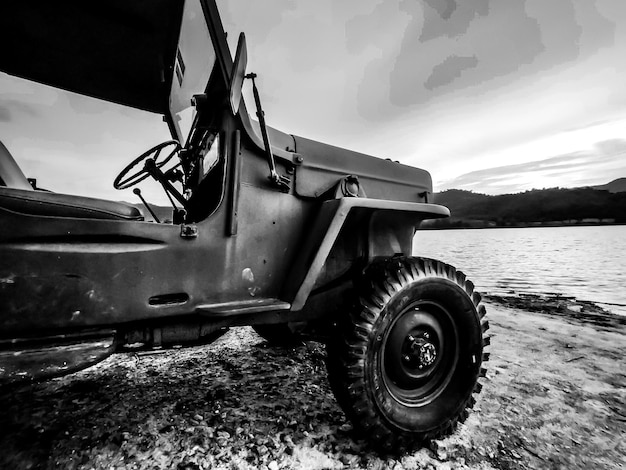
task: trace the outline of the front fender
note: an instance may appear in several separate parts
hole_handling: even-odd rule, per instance
[[[349,269],[351,265],[349,260],[359,258],[371,259],[376,256],[390,256],[401,252],[410,256],[412,238],[416,228],[422,220],[447,217],[451,214],[446,207],[434,204],[403,202],[363,198],[341,198],[323,202],[300,253],[292,267],[283,298],[292,299],[291,311],[298,311],[303,308],[312,290],[320,284],[319,280],[328,276],[329,266],[333,265],[331,271],[336,272]]]

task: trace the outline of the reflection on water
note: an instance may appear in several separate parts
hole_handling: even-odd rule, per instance
[[[481,292],[496,294],[515,294],[524,293],[547,294],[561,294],[595,302],[616,313],[626,314],[626,226],[596,226],[592,227],[553,227],[419,231],[414,240],[413,255],[436,258],[453,265],[465,272]]]

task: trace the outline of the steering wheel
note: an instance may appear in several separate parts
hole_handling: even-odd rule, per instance
[[[135,166],[151,157],[153,157],[156,168],[162,168],[181,148],[180,143],[176,140],[168,140],[153,147],[139,156],[121,171],[115,179],[113,183],[114,188],[120,190],[133,186],[144,180],[150,175],[145,166],[142,166],[141,169],[128,176],[128,174]],[[166,157],[161,160],[159,158],[163,149],[172,145],[174,148]]]

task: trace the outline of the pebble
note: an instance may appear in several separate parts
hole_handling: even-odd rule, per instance
[[[343,432],[344,433],[348,433],[353,430],[353,426],[351,424],[347,423],[345,424],[344,424],[339,427],[339,431]]]
[[[347,453],[342,455],[341,454],[340,461],[344,464],[350,466],[354,464],[358,459],[359,457],[356,455]]]
[[[278,463],[275,461],[271,461],[268,465],[268,469],[271,470],[278,470]]]

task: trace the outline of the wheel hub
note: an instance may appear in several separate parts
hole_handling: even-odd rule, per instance
[[[456,332],[449,313],[438,302],[420,301],[416,304],[409,305],[398,317],[391,327],[384,340],[384,352],[383,363],[386,387],[396,399],[411,406],[420,406],[434,399],[449,381],[457,359],[458,346]]]
[[[419,362],[421,367],[426,367],[431,365],[434,363],[437,356],[437,352],[435,346],[431,343],[425,343],[419,347]]]
[[[417,337],[412,334],[407,335],[404,341],[403,349],[405,353],[403,356],[403,361],[408,365],[422,369],[431,366],[437,359],[438,353],[436,345],[429,341],[430,335],[428,332],[422,332]]]

